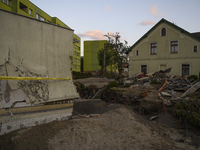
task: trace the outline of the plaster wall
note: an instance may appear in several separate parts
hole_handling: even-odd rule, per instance
[[[71,71],[72,66],[73,46],[73,30],[57,26],[40,21],[1,10],[0,11],[0,49],[1,53],[0,58],[0,76],[11,76],[34,77],[68,78],[72,78]],[[73,83],[72,80],[48,80],[50,81],[42,80],[41,81],[35,80],[29,80],[25,81],[21,80],[0,80],[0,108],[10,107],[13,102],[25,100],[26,102],[25,106],[30,106],[30,104],[42,104],[46,102],[59,100],[68,99],[78,98],[79,96]]]
[[[129,52],[129,75],[130,77],[137,73],[141,72],[141,65],[147,65],[147,73],[159,71],[160,67],[160,64],[166,64],[167,68],[173,67],[172,68],[172,72],[171,70],[170,74],[175,75],[181,75],[181,64],[190,64],[190,75],[194,74],[198,75],[200,70],[200,42],[194,38],[188,35],[165,23],[162,23],[158,26],[147,35],[147,37],[142,40],[136,45],[133,47],[132,51]],[[170,53],[170,45],[171,41],[178,41],[178,53]],[[150,44],[152,43],[157,43],[157,54],[155,55],[150,55]],[[162,28],[166,28],[166,36],[161,36],[161,30]],[[195,45],[199,48],[197,52],[193,52],[193,48]],[[138,49],[138,55],[135,54]]]

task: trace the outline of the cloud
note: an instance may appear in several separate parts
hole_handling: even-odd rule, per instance
[[[105,8],[106,10],[110,10],[111,9],[110,6],[106,6]]]
[[[90,30],[92,31],[88,31],[84,33],[78,33],[77,35],[83,38],[91,38],[97,40],[106,40],[108,39],[104,36],[103,32],[102,32],[98,30],[94,30],[96,31]]]
[[[162,16],[162,15],[158,9],[156,4],[155,6],[154,4],[154,6],[150,8],[150,14],[154,15],[154,16],[158,17]]]
[[[145,20],[147,21],[142,21],[142,22],[138,24],[140,25],[146,26],[149,25],[155,25],[157,23],[150,20]]]

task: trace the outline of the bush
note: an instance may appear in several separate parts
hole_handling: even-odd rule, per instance
[[[196,75],[192,75],[187,78],[191,83],[197,80],[198,82],[198,76]]]
[[[108,86],[109,88],[109,89],[114,87],[118,87],[120,85],[115,81],[111,82],[110,82]]]
[[[126,88],[130,87],[130,84],[127,84],[123,85],[124,88]]]
[[[83,90],[85,89],[85,85],[83,83],[77,82],[73,84],[76,86],[76,87],[78,91]]]
[[[199,126],[200,128],[200,115],[199,102],[198,100],[188,101],[187,103],[181,100],[180,102],[176,104],[176,114],[183,122],[187,116],[187,118],[190,124],[194,125],[195,126]]]
[[[92,73],[90,72],[87,73],[83,72],[77,72],[73,71],[72,73],[73,77],[73,79],[81,79],[86,78],[93,77]]]

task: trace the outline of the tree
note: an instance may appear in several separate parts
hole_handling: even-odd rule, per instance
[[[97,54],[98,61],[99,63],[99,67],[100,65],[102,70],[104,67],[104,49],[105,51],[105,57],[106,55],[105,60],[105,67],[107,67],[110,63],[110,52],[107,48],[106,50],[106,44],[108,43],[105,43],[104,46],[104,48],[100,49],[99,50]]]
[[[125,43],[120,42],[120,37],[121,37],[117,31],[116,34],[110,34],[108,33],[105,35],[108,39],[108,43],[105,44],[103,49],[100,49],[98,53],[99,66],[100,64],[101,68],[104,68],[104,50],[105,52],[105,67],[109,66],[110,65],[112,69],[112,65],[117,63],[119,75],[121,76],[123,71],[123,63],[127,63],[127,55],[125,53],[129,48],[127,41],[125,41]]]
[[[120,37],[119,32],[116,32],[116,34],[110,35],[109,32],[106,36],[108,37],[110,47],[112,47],[113,51],[111,56],[113,59],[115,64],[116,62],[118,65],[118,69],[120,77],[121,76],[123,71],[123,64],[126,63],[127,63],[127,54],[124,53],[130,48],[127,44],[129,43],[126,40],[124,43],[120,42],[120,39],[121,35]]]

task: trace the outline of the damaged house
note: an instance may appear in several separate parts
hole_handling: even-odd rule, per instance
[[[56,120],[60,120],[67,119],[72,114],[73,108],[73,99],[80,98],[72,81],[72,76],[71,72],[72,68],[73,44],[73,37],[74,33],[72,29],[55,25],[36,19],[24,16],[8,11],[0,9],[0,67],[0,136],[14,130],[30,126],[38,125]],[[11,76],[13,80],[9,80]]]
[[[200,69],[200,32],[193,33],[189,33],[189,32],[170,22],[164,19],[162,19],[154,26],[134,44],[131,47],[127,52],[129,55],[129,77],[131,77],[135,74],[141,72],[148,73],[155,72],[158,70],[165,70],[168,68],[172,68],[170,74],[175,75],[185,76],[190,75],[199,75]]]

